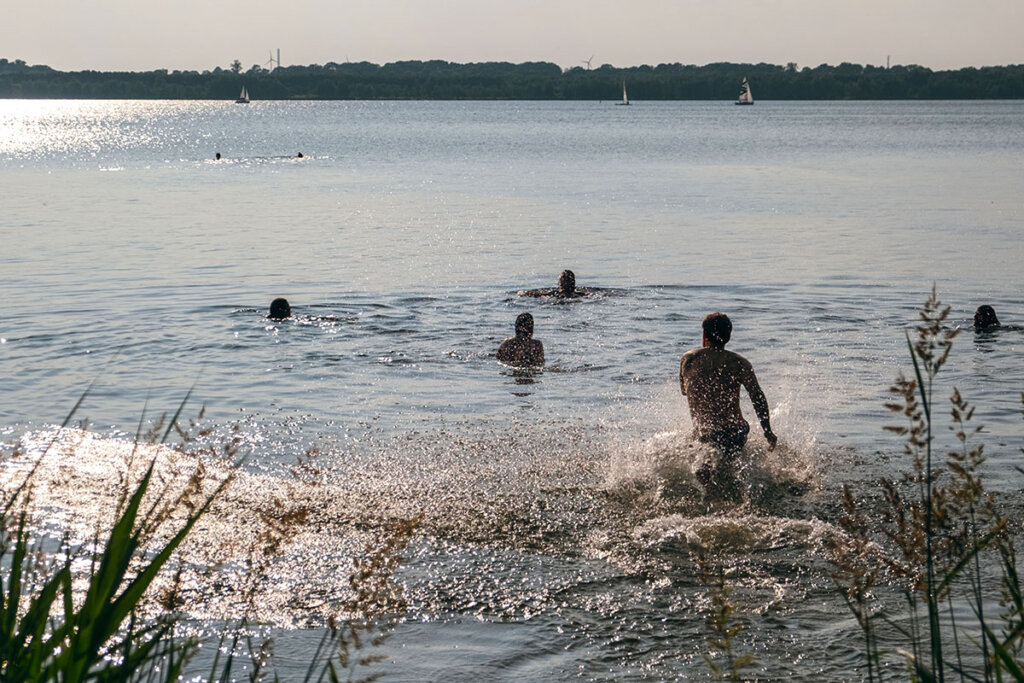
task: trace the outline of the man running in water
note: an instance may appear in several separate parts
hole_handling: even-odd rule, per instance
[[[746,387],[771,450],[776,446],[777,438],[771,429],[768,404],[749,361],[739,355],[724,348],[731,336],[732,323],[724,313],[712,313],[703,320],[703,347],[686,352],[680,363],[680,386],[682,394],[687,397],[696,440],[716,447],[720,454],[719,461],[706,464],[697,472],[698,480],[706,487],[716,482],[720,474],[726,474],[746,443],[749,427],[740,410],[740,386]]]

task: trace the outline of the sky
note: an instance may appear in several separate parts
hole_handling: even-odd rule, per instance
[[[213,70],[239,60],[245,69],[267,63],[279,48],[282,66],[366,61],[380,64],[403,60],[554,62],[564,68],[609,65],[620,67],[662,63],[703,64],[724,61],[813,66],[846,62],[861,64],[917,64],[937,70],[1024,63],[1024,0],[657,0],[307,0],[36,0],[32,2],[12,0],[4,10],[0,30],[0,57],[71,71]]]

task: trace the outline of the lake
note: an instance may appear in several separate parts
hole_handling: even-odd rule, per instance
[[[703,614],[708,602],[694,565],[700,552],[726,568],[747,625],[744,640],[765,680],[856,680],[862,678],[859,629],[829,579],[823,539],[836,523],[841,485],[862,489],[906,469],[900,439],[881,430],[898,419],[883,408],[897,372],[912,373],[905,336],[933,285],[961,331],[936,391],[943,398],[956,386],[976,407],[986,449],[986,483],[1020,522],[1024,320],[1024,102],[760,102],[752,108],[704,102],[365,102],[7,101],[0,101],[0,285],[9,310],[0,323],[0,428],[8,442],[58,425],[92,382],[76,418],[88,418],[90,444],[63,465],[92,473],[115,469],[142,416],[173,412],[191,386],[189,418],[205,404],[205,419],[221,436],[236,427],[247,456],[232,509],[217,518],[224,539],[249,523],[248,501],[292,496],[287,467],[314,447],[324,472],[316,518],[269,574],[257,619],[275,634],[284,679],[293,679],[317,644],[326,609],[347,589],[345,569],[364,541],[392,520],[424,515],[399,573],[408,606],[382,651],[387,680],[651,680],[708,677]],[[755,424],[747,450],[755,465],[748,498],[735,506],[708,506],[694,481],[689,416],[677,382],[680,355],[701,343],[701,319],[714,310],[729,314],[734,326],[730,348],[751,360],[768,400],[780,447],[768,455],[745,393],[743,413]],[[496,362],[494,352],[521,312],[531,312],[548,361],[543,373],[519,373]],[[572,301],[518,296],[520,290],[554,286],[566,267],[595,295]],[[241,615],[202,593],[188,607],[199,628]],[[974,309],[992,304],[1005,327],[989,334],[970,330]],[[65,481],[48,492],[53,509],[76,511],[76,484]],[[296,315],[284,322],[265,319],[274,297],[287,297]]]

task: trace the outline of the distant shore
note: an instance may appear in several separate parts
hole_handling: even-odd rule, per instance
[[[234,100],[244,86],[252,100],[617,100],[626,86],[631,100],[735,100],[743,77],[748,79],[756,100],[831,100],[1024,99],[1024,64],[938,71],[915,65],[884,67],[848,63],[816,66],[720,63],[697,66],[677,63],[619,68],[607,64],[590,69],[580,67],[564,70],[554,63],[532,62],[517,64],[502,62],[460,64],[441,61],[406,61],[378,65],[366,62],[266,68],[255,65],[246,70],[237,61],[227,69],[217,67],[209,71],[65,72],[16,60],[0,59],[0,99],[141,99]]]

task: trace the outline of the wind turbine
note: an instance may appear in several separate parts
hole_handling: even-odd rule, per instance
[[[592,56],[588,59],[584,60],[580,63],[582,63],[586,64],[587,70],[591,70],[591,63],[593,59],[594,55],[590,55]]]
[[[280,68],[280,51],[278,48],[278,54],[276,60],[272,51],[269,52],[269,58],[268,62],[264,63],[264,66],[270,65],[272,71],[276,68]],[[276,61],[276,66],[274,65]]]

